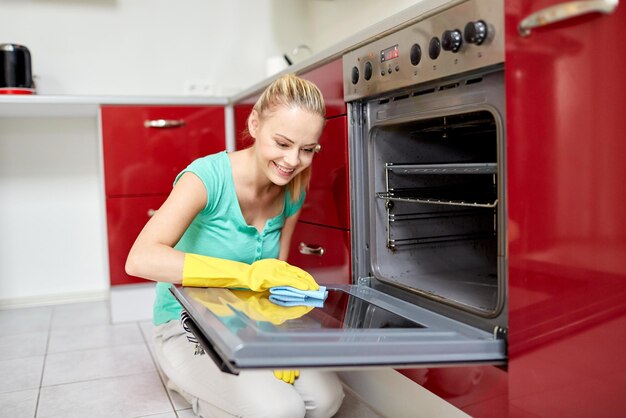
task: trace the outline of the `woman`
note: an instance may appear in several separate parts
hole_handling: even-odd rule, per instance
[[[178,319],[182,308],[168,290],[172,283],[210,287],[243,287],[258,291],[282,284],[305,290],[317,289],[318,285],[308,273],[286,263],[290,241],[308,185],[314,153],[320,150],[318,142],[324,125],[325,107],[321,93],[315,85],[294,75],[284,75],[268,86],[253,108],[247,122],[248,132],[255,142],[251,147],[231,153],[222,152],[196,160],[177,177],[170,196],[143,229],[130,251],[126,265],[127,274],[158,281],[154,312],[156,358],[169,380],[168,387],[178,392],[190,402],[195,413],[204,417],[331,417],[339,408],[343,398],[342,384],[333,372],[312,370],[294,371],[243,371],[238,376],[222,373],[207,355],[194,355],[195,346],[188,341]]]

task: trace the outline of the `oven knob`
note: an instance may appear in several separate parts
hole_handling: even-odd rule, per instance
[[[418,65],[421,60],[422,53],[421,51],[421,47],[417,44],[413,44],[410,51],[410,58],[411,64],[415,66]]]
[[[473,43],[477,45],[481,45],[485,40],[487,38],[488,32],[487,24],[483,20],[479,20],[474,22],[468,22],[464,29],[464,38],[467,43]]]
[[[357,84],[357,83],[359,79],[359,71],[357,67],[355,65],[352,69],[351,76],[351,80],[352,84]]]
[[[461,46],[463,41],[461,31],[457,29],[453,30],[446,30],[442,35],[441,45],[443,50],[450,51],[454,53],[458,52]]]
[[[441,51],[441,46],[439,38],[435,37],[434,37],[430,40],[429,47],[429,57],[434,60],[437,59]]]
[[[364,76],[365,80],[370,80],[372,75],[372,73],[373,71],[371,62],[367,61],[365,64],[364,69]]]

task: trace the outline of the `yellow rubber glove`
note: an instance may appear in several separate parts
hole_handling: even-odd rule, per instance
[[[280,369],[278,370],[274,370],[274,376],[278,379],[283,381],[286,383],[291,384],[293,385],[295,381],[299,376],[301,371],[297,370],[286,370]]]
[[[229,260],[194,254],[186,253],[184,263],[182,285],[193,287],[211,287],[244,288],[256,291],[262,291],[277,286],[290,286],[302,290],[318,290],[319,286],[310,274],[299,268],[277,259],[263,259],[250,264]]]
[[[240,299],[241,303],[235,306],[245,313],[249,318],[259,321],[265,321],[270,322],[275,325],[279,325],[289,320],[299,318],[311,311],[314,307],[301,305],[287,307],[278,305],[270,301],[268,292],[259,293],[255,293],[248,291],[242,291],[232,290],[231,292]]]
[[[189,293],[193,298],[201,303],[211,311],[219,316],[224,317],[234,315],[233,308],[241,312],[254,321],[263,321],[270,322],[275,325],[279,325],[290,319],[297,319],[311,311],[313,306],[298,306],[286,307],[274,304],[269,299],[269,293],[265,292],[261,293],[243,290],[213,289],[209,292],[194,289]]]

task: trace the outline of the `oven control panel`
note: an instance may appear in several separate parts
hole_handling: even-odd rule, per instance
[[[503,63],[505,54],[504,45],[504,18],[503,1],[491,0],[469,0],[431,15],[426,15],[411,24],[345,54],[343,60],[344,100],[350,101],[420,84],[424,82],[443,78]]]

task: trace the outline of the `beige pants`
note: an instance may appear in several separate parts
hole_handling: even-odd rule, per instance
[[[238,376],[221,372],[208,355],[194,355],[195,345],[187,340],[185,332],[178,321],[171,321],[165,324],[155,327],[154,340],[155,353],[160,367],[170,381],[168,387],[180,393],[192,406],[194,412],[203,418],[242,417],[293,418],[325,418],[333,416],[340,407],[344,396],[341,382],[334,372],[303,369],[298,379],[291,385],[275,378],[272,371],[265,370],[251,371],[242,371]]]

